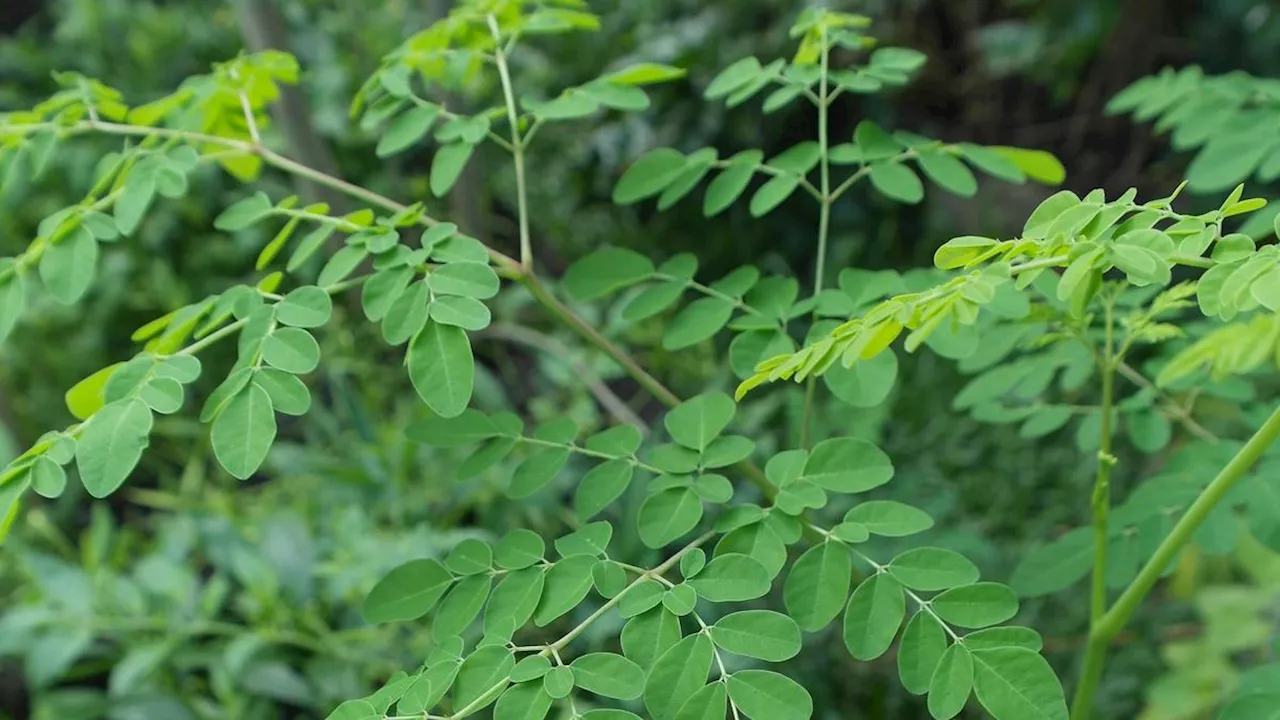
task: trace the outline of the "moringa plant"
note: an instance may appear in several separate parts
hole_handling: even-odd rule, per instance
[[[277,229],[258,255],[254,279],[154,320],[133,334],[141,352],[90,376],[66,393],[75,424],[44,436],[0,475],[5,530],[34,496],[58,497],[71,467],[95,499],[120,489],[148,445],[155,417],[181,411],[190,385],[206,373],[199,352],[234,337],[237,358],[199,410],[219,464],[237,479],[257,474],[277,435],[277,414],[305,415],[313,399],[304,378],[321,362],[316,334],[332,321],[335,297],[359,290],[358,309],[391,347],[403,347],[405,372],[431,416],[407,428],[409,439],[440,448],[474,448],[449,474],[463,482],[511,465],[506,494],[516,500],[551,494],[571,509],[558,538],[516,527],[494,542],[473,538],[397,566],[370,589],[360,611],[368,624],[408,623],[431,644],[422,663],[396,671],[374,692],[338,705],[333,720],[463,718],[491,708],[494,718],[609,718],[803,720],[816,712],[809,689],[773,668],[816,644],[839,641],[859,661],[878,659],[894,647],[901,684],[941,720],[975,703],[998,720],[1068,718],[1063,690],[1034,629],[1016,624],[1019,597],[1058,591],[1090,572],[1091,639],[1071,716],[1088,717],[1108,645],[1181,550],[1241,502],[1262,526],[1274,519],[1239,491],[1271,492],[1266,481],[1236,486],[1280,430],[1274,415],[1209,484],[1197,443],[1113,508],[1111,482],[1130,473],[1119,431],[1139,450],[1152,453],[1173,441],[1227,445],[1198,422],[1188,379],[1207,365],[1219,374],[1241,369],[1240,347],[1182,322],[1192,306],[1217,319],[1268,323],[1279,302],[1275,254],[1223,226],[1264,204],[1235,192],[1215,211],[1193,216],[1172,210],[1173,197],[1152,201],[1058,192],[1041,203],[1016,239],[960,236],[937,250],[937,272],[912,275],[845,269],[828,285],[831,212],[867,179],[872,191],[895,202],[918,203],[929,183],[963,197],[977,192],[975,169],[998,182],[1060,184],[1062,165],[1043,151],[944,142],[862,121],[851,138],[833,138],[827,118],[834,103],[905,84],[926,59],[910,49],[876,46],[861,15],[805,10],[791,30],[799,45],[791,60],[744,58],[715,75],[703,94],[732,108],[762,96],[765,113],[806,102],[816,117],[816,137],[772,155],[752,148],[724,157],[714,148],[660,148],[635,160],[614,187],[614,202],[674,205],[705,182],[701,205],[709,218],[745,198],[752,217],[767,214],[794,195],[819,205],[813,287],[747,265],[716,279],[701,278],[692,254],[656,260],[627,248],[601,247],[554,280],[540,274],[533,241],[538,220],[528,199],[532,145],[544,127],[606,112],[647,110],[646,85],[684,78],[684,70],[649,62],[620,68],[547,99],[518,94],[517,71],[530,39],[597,26],[597,19],[577,0],[470,0],[387,56],[352,105],[363,127],[380,131],[379,157],[431,143],[430,199],[407,205],[297,163],[271,149],[268,104],[300,74],[294,59],[280,52],[241,55],[154,102],[130,108],[118,92],[96,80],[63,73],[60,92],[33,109],[4,116],[0,140],[10,173],[37,173],[60,144],[82,133],[120,136],[124,148],[103,158],[84,201],[47,217],[25,252],[0,264],[0,338],[19,328],[28,296],[39,291],[70,305],[91,288],[102,247],[133,235],[154,203],[186,194],[192,175],[213,164],[251,185],[270,167],[343,192],[365,207],[337,216],[325,205],[251,191],[213,220],[217,230]],[[1057,540],[1019,568],[1008,585],[980,578],[977,566],[954,550],[904,540],[932,528],[930,515],[904,502],[859,498],[894,478],[893,460],[870,440],[845,436],[819,438],[811,419],[828,394],[852,410],[882,404],[897,376],[896,340],[910,353],[923,345],[979,374],[956,399],[956,407],[988,422],[1021,421],[1025,437],[1048,436],[1078,417],[1082,448],[1098,457],[1090,527]],[[505,280],[611,360],[668,410],[657,439],[632,422],[587,432],[565,417],[533,425],[514,412],[486,413],[471,407],[476,371],[471,336],[489,326]],[[620,294],[622,326],[659,323],[667,352],[715,343],[728,328],[728,366],[740,381],[736,400],[717,386],[682,399],[576,308]],[[430,214],[477,152],[495,149],[511,156],[517,226],[510,254]],[[772,453],[734,429],[740,401],[767,392],[793,392],[776,380],[803,382],[799,446]],[[491,106],[463,115],[436,99],[439,87],[491,88]],[[1175,351],[1153,379],[1134,362]],[[628,557],[613,538],[638,536],[642,557]],[[1172,282],[1182,266],[1206,270],[1198,282]]]

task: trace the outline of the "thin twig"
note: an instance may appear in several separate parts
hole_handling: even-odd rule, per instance
[[[541,351],[549,356],[563,361],[572,367],[577,379],[585,384],[601,405],[619,422],[635,426],[646,436],[650,433],[647,424],[585,363],[575,357],[570,349],[554,337],[519,325],[498,323],[473,334],[473,338],[487,336],[524,345]]]
[[[1156,393],[1165,402],[1164,409],[1182,424],[1190,432],[1200,438],[1214,444],[1221,443],[1220,438],[1211,431],[1199,424],[1191,415],[1187,409],[1172,400],[1151,381],[1134,368],[1121,361],[1117,367],[1118,372],[1127,379],[1142,388]]]

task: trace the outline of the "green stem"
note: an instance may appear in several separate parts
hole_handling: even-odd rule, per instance
[[[517,194],[520,255],[520,264],[531,273],[533,258],[528,218],[526,181],[524,162],[524,140],[520,133],[514,93],[507,61],[506,50],[502,47],[500,31],[494,16],[489,14],[488,22],[496,44],[495,58],[499,73],[511,131],[511,151],[513,155]]]
[[[820,73],[818,100],[818,140],[820,163],[820,212],[816,263],[813,294],[818,295],[823,289],[832,199],[830,177],[828,125],[829,94],[828,89],[829,51],[824,27],[821,40]],[[808,448],[816,390],[816,377],[810,377],[807,381],[802,412],[800,448]]]
[[[1097,625],[1106,610],[1106,586],[1105,577],[1107,556],[1109,513],[1111,503],[1110,474],[1115,461],[1111,451],[1112,439],[1112,412],[1114,393],[1115,364],[1118,358],[1114,356],[1114,317],[1112,303],[1108,298],[1105,309],[1105,334],[1104,347],[1099,363],[1102,380],[1101,416],[1099,449],[1097,455],[1097,470],[1091,498],[1094,530],[1094,560],[1090,610],[1090,625]]]
[[[636,363],[625,351],[618,347],[556,298],[535,275],[526,274],[518,279],[541,305],[559,320],[582,336],[588,342],[602,351],[616,362],[647,391],[665,405],[673,407],[682,403],[681,399]]]
[[[814,284],[814,295],[822,291],[824,278],[829,229],[831,201],[830,172],[828,153],[828,109],[829,105],[828,88],[829,55],[824,28],[822,41],[821,68],[819,91],[818,124],[818,140],[820,159],[821,202],[816,266]]]
[[[1075,720],[1083,720],[1088,717],[1093,695],[1101,675],[1106,646],[1122,631],[1141,603],[1206,518],[1264,453],[1280,436],[1280,406],[1272,414],[1201,493],[1177,523],[1136,577],[1091,631],[1090,643],[1081,680],[1074,699],[1071,717]]]

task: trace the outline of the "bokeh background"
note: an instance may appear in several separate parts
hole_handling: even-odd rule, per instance
[[[29,506],[0,555],[0,719],[322,718],[341,700],[364,695],[391,671],[420,661],[425,642],[408,627],[367,628],[358,617],[359,601],[378,576],[399,562],[517,526],[555,529],[566,511],[560,504],[505,501],[499,474],[458,485],[449,474],[459,457],[406,442],[402,428],[424,412],[391,350],[355,311],[325,332],[316,406],[304,419],[290,419],[260,476],[241,484],[216,467],[204,428],[189,414],[161,419],[150,451],[123,491],[100,503],[77,491]],[[848,0],[831,6],[869,15],[882,42],[920,49],[930,60],[915,83],[900,91],[848,99],[833,118],[832,137],[848,138],[862,117],[932,137],[1046,149],[1063,160],[1070,190],[1161,196],[1178,185],[1188,162],[1148,126],[1102,112],[1107,100],[1135,80],[1169,66],[1280,77],[1280,7],[1257,0]],[[544,95],[596,76],[603,67],[644,60],[688,67],[688,79],[657,88],[653,110],[545,130],[532,157],[535,252],[549,275],[606,242],[631,247],[658,259],[693,250],[711,278],[747,261],[810,281],[817,208],[794,199],[763,220],[751,220],[744,205],[709,221],[689,202],[659,215],[650,205],[616,209],[609,192],[628,162],[653,146],[781,149],[813,136],[815,119],[801,104],[771,115],[704,102],[699,92],[719,69],[744,55],[789,56],[787,29],[804,4],[796,0],[598,0],[602,31],[539,44],[521,68],[519,83]],[[299,56],[305,80],[278,108],[274,141],[291,156],[401,200],[427,199],[428,148],[379,161],[372,151],[378,138],[350,120],[349,100],[386,51],[448,10],[448,0],[3,0],[0,4],[0,112],[28,107],[55,90],[50,71],[73,70],[104,79],[140,105],[244,48],[283,48]],[[1024,441],[1013,428],[978,424],[948,404],[965,380],[953,363],[925,353],[904,360],[899,387],[883,406],[867,411],[825,401],[819,430],[875,436],[899,467],[891,495],[929,509],[939,521],[932,540],[965,550],[992,578],[1004,579],[1023,552],[1085,518],[1091,459],[1066,432]],[[131,242],[111,246],[92,294],[70,309],[43,298],[0,350],[0,462],[70,419],[61,397],[80,377],[134,353],[128,336],[144,322],[243,279],[265,237],[214,233],[211,219],[244,191],[228,176],[207,172],[183,200],[159,203]],[[1103,718],[1208,718],[1225,677],[1274,655],[1266,613],[1280,606],[1276,572],[1241,573],[1239,557],[1190,560],[1151,602],[1111,663],[1099,702]],[[499,298],[501,321],[479,337],[478,407],[515,409],[534,420],[567,413],[587,427],[603,420],[583,377],[598,376],[642,418],[655,419],[661,410],[603,358],[551,323],[517,289]],[[1012,233],[1051,188],[991,184],[967,201],[931,192],[921,206],[894,205],[868,192],[854,192],[834,210],[831,266],[904,269],[928,264],[935,247],[954,235]],[[926,718],[922,704],[899,688],[891,656],[870,664],[855,663],[834,636],[816,638],[787,671],[806,680],[823,718]],[[116,141],[86,137],[65,145],[39,181],[7,184],[0,196],[0,256],[21,252],[40,219],[81,197],[94,164]],[[515,235],[510,176],[496,155],[471,164],[452,200],[429,208],[507,249]],[[1088,612],[1081,594],[1070,591],[1025,605],[1023,620],[1045,634],[1049,659],[1070,681]],[[726,380],[720,347],[663,353],[654,327],[629,336],[651,370],[683,395]],[[746,422],[764,450],[796,442],[797,393],[775,393],[750,406]],[[264,187],[274,196],[318,191],[268,173]],[[1277,565],[1271,550],[1246,545],[1254,566]],[[1216,207],[1221,198],[1188,198],[1186,207]],[[1220,641],[1222,633],[1247,633],[1256,643]],[[612,320],[598,308],[582,309],[601,326]],[[231,364],[224,347],[207,362]],[[476,100],[465,92],[450,100],[464,107]]]

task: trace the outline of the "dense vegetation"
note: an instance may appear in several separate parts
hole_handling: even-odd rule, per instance
[[[1265,189],[1280,176],[1280,85],[1245,72],[1280,22],[1248,2],[1166,13],[1162,3],[1030,3],[1011,21],[979,2],[841,11],[747,3],[740,15],[676,1],[605,8],[574,1],[479,0],[370,14],[322,1],[156,4],[123,1],[54,3],[1,43],[0,126],[0,417],[4,422],[3,514],[0,717],[628,718],[991,717],[1259,718],[1279,705],[1273,606],[1280,569],[1280,501],[1273,471],[1280,416],[1269,403],[1280,344],[1279,220]],[[1212,51],[1162,55],[1186,24]],[[956,59],[959,38],[981,42],[981,63]],[[1050,142],[1034,129],[1070,117]]]

